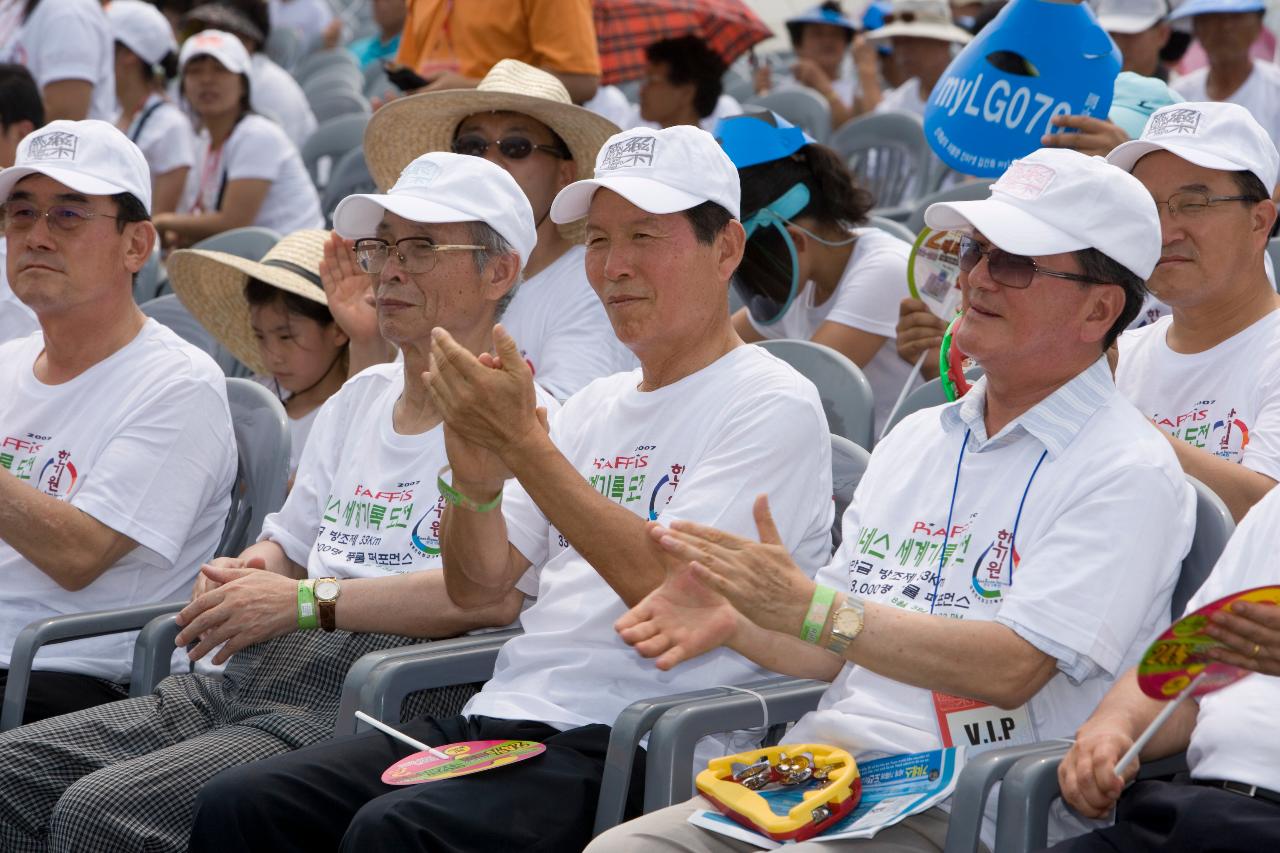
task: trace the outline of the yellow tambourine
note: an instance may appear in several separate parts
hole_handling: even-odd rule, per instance
[[[857,766],[851,755],[844,750],[820,744],[785,744],[713,759],[696,778],[697,789],[724,815],[754,831],[778,841],[802,841],[817,835],[848,815],[860,800],[862,784]],[[817,782],[815,786],[804,792],[802,800],[785,814],[776,813],[758,791],[769,785],[782,786],[808,785]],[[734,771],[734,765],[745,765]]]

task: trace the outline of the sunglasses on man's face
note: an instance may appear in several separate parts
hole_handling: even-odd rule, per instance
[[[478,134],[463,134],[455,139],[452,144],[453,153],[464,155],[483,157],[491,145],[496,145],[499,152],[506,160],[521,160],[527,158],[535,151],[541,151],[561,159],[571,159],[570,153],[562,148],[538,144],[525,137],[519,136],[509,136],[499,140],[491,141]]]
[[[987,258],[989,277],[997,283],[1009,288],[1022,289],[1028,288],[1037,274],[1057,278],[1093,284],[1107,283],[1086,276],[1044,269],[1030,257],[1007,253],[994,246],[984,247],[972,236],[965,235],[960,238],[959,267],[966,275],[972,272],[983,257]]]

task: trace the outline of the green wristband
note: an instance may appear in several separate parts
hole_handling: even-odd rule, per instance
[[[802,625],[800,637],[805,642],[816,645],[819,641],[822,630],[834,600],[836,589],[818,584],[815,588],[808,612]]]
[[[302,630],[314,630],[319,627],[318,614],[314,593],[314,582],[310,580],[300,580],[298,586],[298,627]]]
[[[462,494],[445,481],[444,475],[450,471],[450,466],[445,465],[439,472],[437,482],[440,493],[450,504],[478,513],[488,512],[496,508],[501,504],[502,496],[501,489],[497,496],[488,502],[481,503]]]

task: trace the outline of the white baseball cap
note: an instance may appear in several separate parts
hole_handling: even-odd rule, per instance
[[[106,7],[105,12],[113,39],[121,43],[150,66],[158,65],[169,53],[177,52],[178,46],[169,22],[156,6],[141,0],[112,0]]]
[[[394,186],[385,194],[359,194],[346,197],[336,207],[333,217],[334,230],[345,239],[373,237],[385,211],[415,222],[426,223],[485,222],[518,252],[522,270],[537,242],[536,228],[530,203],[518,184],[507,171],[484,158],[444,152],[430,152],[417,158],[404,168]]]
[[[78,192],[88,195],[113,195],[126,192],[135,196],[150,214],[152,200],[150,171],[146,160],[139,148],[112,124],[98,120],[56,120],[28,134],[18,145],[14,165],[0,171],[0,200],[7,198],[18,181],[32,174],[42,174]]]
[[[228,32],[210,29],[202,31],[190,37],[183,43],[179,59],[180,68],[185,68],[189,61],[200,56],[211,56],[224,66],[227,70],[237,74],[249,74],[251,65],[249,54],[238,37]]]
[[[1093,0],[1092,5],[1100,26],[1108,33],[1134,34],[1146,31],[1165,19],[1169,13],[1168,0]]]
[[[737,171],[732,162],[710,133],[692,125],[678,125],[666,129],[634,128],[610,137],[597,153],[594,178],[578,181],[562,189],[553,202],[550,213],[552,220],[560,225],[586,217],[595,191],[602,187],[612,190],[643,210],[658,215],[683,211],[708,201],[714,202],[727,210],[735,218],[739,218],[741,190]]]
[[[1203,14],[1261,12],[1265,11],[1266,7],[1264,0],[1187,0],[1177,7],[1170,16],[1170,20],[1178,20]]]
[[[1049,255],[1095,248],[1146,281],[1155,267],[1161,254],[1161,231],[1158,213],[1149,191],[1135,177],[1097,157],[1091,157],[1070,149],[1041,149],[1013,162],[991,188],[991,196],[984,200],[934,203],[925,212],[925,223],[936,231],[976,229],[1003,251],[1028,256]]]
[[[1269,192],[1275,187],[1280,170],[1280,154],[1270,136],[1245,107],[1228,102],[1186,102],[1163,107],[1151,114],[1140,138],[1118,145],[1107,157],[1108,162],[1130,172],[1142,156],[1157,150],[1166,150],[1195,165],[1215,170],[1252,172]]]

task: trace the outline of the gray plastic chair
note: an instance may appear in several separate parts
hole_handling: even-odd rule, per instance
[[[931,189],[936,160],[925,139],[921,120],[917,115],[901,112],[883,112],[863,116],[848,122],[833,133],[826,143],[843,157],[861,184],[875,195],[878,214],[891,215],[896,208],[899,213],[889,218],[904,218],[909,213],[911,204]]]
[[[286,495],[289,469],[290,443],[287,418],[280,402],[263,387],[247,379],[228,378],[227,392],[238,449],[238,472],[232,491],[232,502],[216,555],[241,553],[251,536],[255,536],[267,515],[280,509]],[[130,696],[146,695],[168,671],[177,632],[174,616],[187,602],[181,601],[47,618],[31,623],[20,632],[11,655],[0,719],[0,732],[21,724],[33,659],[41,647],[57,642],[144,629],[137,640],[130,685]]]
[[[336,165],[342,157],[361,146],[368,118],[362,114],[350,114],[331,119],[318,127],[302,146],[301,156],[316,189],[322,191],[331,179]]]
[[[831,446],[833,490],[833,499],[835,506],[833,529],[833,552],[840,546],[842,539],[841,518],[851,502],[855,490],[869,464],[870,454],[866,449],[841,436],[831,434]]]
[[[914,245],[915,240],[918,235],[919,229],[913,231],[909,226],[879,215],[870,215],[868,219],[868,225],[886,232],[906,242],[910,245]]]
[[[922,409],[943,405],[947,402],[940,379],[935,378],[927,381],[910,393],[899,408],[892,412],[887,422],[886,434],[903,419],[907,416]],[[965,371],[966,377],[971,384],[984,374],[980,367],[975,367]]]
[[[191,248],[223,252],[256,261],[261,259],[280,239],[281,235],[270,229],[259,226],[244,226],[219,233],[206,238],[193,245]]]
[[[964,183],[935,192],[918,201],[905,222],[905,228],[916,235],[925,227],[924,214],[929,205],[940,202],[978,200],[986,199],[990,194],[991,180],[978,180]]]
[[[749,98],[748,103],[771,110],[793,124],[801,127],[818,142],[825,142],[831,134],[831,120],[830,107],[823,97],[808,87],[795,84],[771,91],[764,95]]]
[[[1072,741],[1064,740],[1040,745],[1043,749],[1014,748],[1010,750],[993,750],[980,757],[989,765],[997,765],[1003,779],[997,812],[996,853],[1019,853],[1042,848],[1046,845],[1049,807],[1059,795],[1057,768]],[[1171,619],[1176,620],[1184,613],[1187,603],[1209,575],[1235,529],[1235,524],[1225,504],[1211,489],[1192,477],[1186,477],[1196,492],[1196,526],[1190,550],[1182,562],[1170,609]],[[948,853],[952,851],[952,835],[957,836],[956,850],[975,850],[985,794],[1000,776],[993,776],[994,767],[969,763],[960,776],[948,834]],[[1185,757],[1181,755],[1142,765],[1142,778],[1169,775],[1185,768]],[[962,811],[958,804],[962,791],[967,799]],[[984,791],[982,801],[976,801],[974,794],[980,788]]]
[[[334,48],[315,51],[300,59],[292,70],[292,75],[300,84],[304,85],[324,70],[339,68],[348,68],[360,72],[358,63],[353,54],[344,48]]]
[[[1267,247],[1267,253],[1271,259],[1273,265],[1276,269],[1280,269],[1280,237],[1274,237],[1269,240]],[[1277,289],[1280,290],[1280,275],[1276,278],[1278,282]]]
[[[135,277],[133,285],[133,293],[135,302],[141,304],[160,295],[160,291],[163,284],[167,279],[167,274],[160,257],[159,251],[152,253],[142,268]]]
[[[756,95],[753,80],[745,74],[732,67],[725,72],[722,78],[722,88],[723,92],[741,103],[747,102]]]
[[[309,100],[313,112],[318,122],[325,123],[343,116],[358,115],[366,119],[372,114],[371,104],[359,89],[348,90],[336,88]]]
[[[789,364],[817,387],[831,432],[841,436],[869,450],[873,442],[874,406],[870,385],[857,365],[840,353],[822,344],[801,340],[780,339],[763,341],[758,344]]]
[[[264,49],[270,59],[285,69],[291,72],[303,57],[306,51],[306,47],[298,33],[288,27],[273,27],[268,35]]]
[[[252,372],[213,337],[191,314],[176,294],[170,293],[142,303],[139,307],[144,314],[169,328],[184,340],[210,355],[228,377],[247,378]]]
[[[342,200],[350,194],[377,192],[377,186],[370,173],[360,146],[341,158],[333,169],[329,182],[322,194],[321,205],[327,224],[331,225],[333,211]]]
[[[362,93],[364,86],[364,74],[352,66],[342,65],[327,67],[320,70],[302,84],[302,89],[309,103],[313,105],[317,101],[329,94],[335,92]]]

